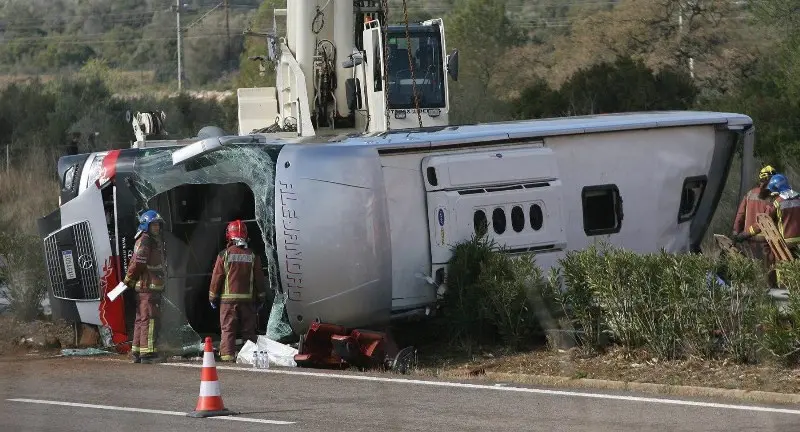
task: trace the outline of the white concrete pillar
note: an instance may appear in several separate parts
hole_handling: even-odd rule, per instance
[[[331,0],[334,7],[334,42],[337,52],[336,68],[337,82],[337,88],[335,92],[335,96],[337,101],[337,109],[340,115],[345,116],[348,114],[346,90],[345,81],[352,76],[353,69],[346,69],[342,68],[342,64],[353,51],[355,38],[354,29],[354,12],[352,0]]]

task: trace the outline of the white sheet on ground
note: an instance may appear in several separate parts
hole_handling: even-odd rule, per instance
[[[251,341],[247,340],[239,352],[235,363],[240,364],[254,365],[254,353],[256,350],[267,351],[270,365],[289,367],[295,367],[297,366],[294,360],[294,355],[298,354],[298,350],[287,345],[282,344],[272,340],[263,335],[259,335],[257,345]]]

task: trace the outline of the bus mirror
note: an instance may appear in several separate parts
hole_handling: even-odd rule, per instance
[[[447,70],[448,74],[452,77],[454,81],[458,81],[458,50],[454,49],[448,57],[447,62]]]

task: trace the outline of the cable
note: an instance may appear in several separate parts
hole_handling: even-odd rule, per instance
[[[383,20],[381,24],[383,39],[383,49],[381,55],[383,60],[382,63],[383,75],[381,78],[383,81],[382,87],[383,87],[385,107],[386,130],[389,130],[390,124],[389,101],[389,97],[390,85],[389,87],[388,64],[389,59],[388,50],[388,29],[389,11],[388,0],[382,0]]]
[[[405,26],[406,44],[410,73],[411,73],[412,86],[412,90],[419,126],[421,128],[423,127],[419,105],[419,97],[417,93],[417,89],[413,62],[411,52],[411,47],[409,31],[409,26],[406,2],[406,0],[403,0],[403,5]]]
[[[86,45],[112,43],[137,42],[164,41],[168,41],[175,40],[175,37],[145,38],[140,38],[133,36],[126,39],[98,39],[76,40],[70,40],[74,38],[59,37],[51,39],[47,38],[33,38],[29,40],[14,40],[6,41],[4,45],[10,45],[29,44],[36,43],[42,40],[52,40],[51,44],[76,45]],[[201,39],[221,37],[226,36],[226,33],[209,33],[200,35],[186,36],[181,37],[183,40],[190,39]]]

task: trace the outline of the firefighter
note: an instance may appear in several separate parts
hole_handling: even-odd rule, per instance
[[[800,193],[793,190],[785,176],[781,174],[774,174],[768,184],[768,188],[775,197],[773,202],[766,212],[775,222],[781,236],[792,254],[795,255],[800,245]],[[739,234],[736,238],[737,241],[743,241],[760,233],[762,228],[756,223],[748,227],[747,232]],[[776,274],[777,282],[780,283],[780,274]]]
[[[764,213],[772,201],[770,198],[771,192],[767,186],[771,178],[776,172],[772,166],[766,165],[760,170],[758,178],[758,184],[748,192],[740,203],[738,209],[733,225],[733,235],[736,236],[744,231],[744,229],[756,223],[756,215],[760,213]],[[763,234],[756,237],[763,239]]]
[[[770,179],[777,172],[769,164],[760,169],[757,186],[752,189],[748,192],[740,203],[738,209],[733,225],[733,236],[735,237],[744,232],[744,229],[755,224],[757,214],[766,212],[772,201],[770,197],[772,193],[767,186]],[[751,240],[764,241],[763,234],[754,235]]]
[[[745,228],[752,226],[756,224],[756,216],[760,213],[766,213],[773,200],[770,197],[772,193],[767,187],[769,181],[776,172],[774,168],[770,165],[766,165],[760,171],[758,177],[758,184],[748,192],[740,203],[733,225],[733,237],[734,239],[744,232]],[[774,261],[774,257],[770,248],[763,235],[759,233],[760,234],[750,237],[746,247],[750,250],[754,257],[758,258],[763,260],[768,268],[772,268]],[[768,271],[768,281],[771,287],[776,283],[774,271]]]
[[[157,360],[159,354],[156,348],[157,330],[157,322],[160,318],[160,306],[165,280],[164,273],[162,248],[163,242],[161,233],[163,218],[154,210],[147,210],[139,216],[139,222],[134,249],[123,283],[136,291],[137,303],[134,332],[131,351],[134,363],[151,363]]]
[[[237,327],[241,330],[243,340],[249,340],[256,344],[257,311],[263,307],[266,296],[265,279],[262,270],[260,257],[250,250],[247,243],[248,239],[247,228],[240,219],[228,223],[226,230],[226,247],[218,254],[213,271],[209,292],[209,302],[212,308],[216,309],[219,302],[221,335],[220,351],[220,362],[234,361],[235,339]]]

